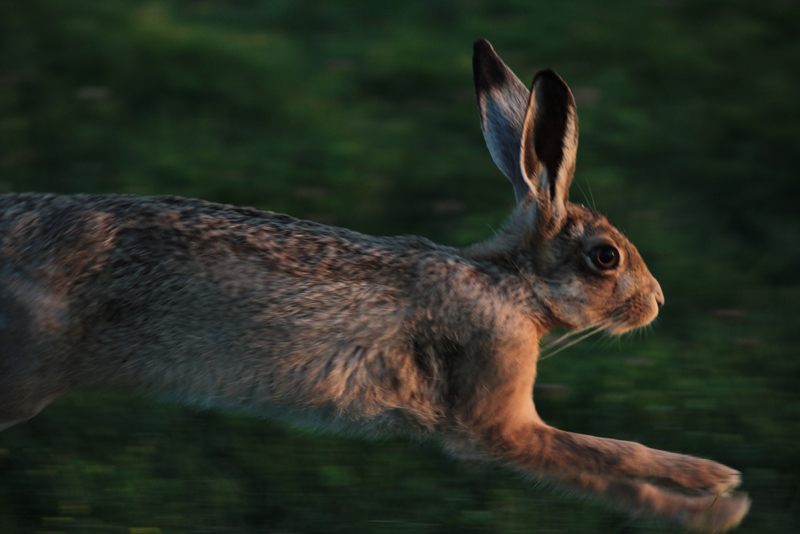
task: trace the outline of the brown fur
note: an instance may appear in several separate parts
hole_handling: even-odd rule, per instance
[[[15,195],[0,196],[0,427],[30,418],[51,401],[80,388],[147,390],[205,406],[221,406],[296,420],[312,425],[368,433],[398,432],[437,439],[450,448],[466,447],[563,488],[594,497],[626,511],[699,530],[722,531],[737,525],[749,508],[746,496],[727,493],[739,484],[738,472],[711,461],[649,449],[639,444],[568,433],[548,426],[538,417],[532,398],[539,340],[551,327],[602,328],[615,334],[646,325],[655,317],[664,295],[634,247],[602,215],[568,201],[577,144],[577,117],[570,89],[550,70],[537,75],[531,95],[483,40],[475,46],[475,81],[484,132],[493,157],[514,184],[519,206],[506,227],[493,240],[462,250],[439,246],[420,238],[372,237],[272,213],[174,197]],[[601,270],[590,260],[593,248],[605,244],[616,248],[620,262],[614,269]]]

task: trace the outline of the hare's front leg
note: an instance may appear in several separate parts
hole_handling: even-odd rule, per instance
[[[746,495],[727,493],[740,483],[738,472],[715,462],[651,449],[636,443],[570,433],[551,428],[538,420],[519,425],[494,425],[484,429],[484,442],[489,453],[511,461],[517,468],[562,487],[605,502],[621,510],[638,515],[666,521],[694,530],[719,532],[735,527],[748,511],[750,502]],[[681,495],[671,492],[667,488],[692,495]]]
[[[723,532],[737,526],[748,512],[751,500],[744,494],[729,494],[718,496],[689,497],[668,492],[647,483],[583,473],[577,474],[563,473],[559,482],[568,489],[582,493],[591,498],[605,502],[618,510],[642,517],[670,523],[691,530],[705,532]]]
[[[638,443],[596,437],[562,431],[536,421],[512,426],[500,424],[490,427],[485,433],[485,442],[490,450],[545,478],[558,479],[560,473],[567,472],[637,480],[690,495],[704,495],[719,496],[737,487],[740,483],[739,473],[735,470],[713,461],[648,448]]]

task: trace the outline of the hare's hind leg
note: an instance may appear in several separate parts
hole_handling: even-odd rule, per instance
[[[50,363],[58,351],[57,340],[61,338],[61,325],[57,322],[58,314],[47,307],[55,305],[42,291],[36,291],[37,298],[26,299],[26,294],[34,285],[21,283],[18,279],[5,276],[0,285],[0,431],[33,417],[48,404],[63,394],[62,381]]]

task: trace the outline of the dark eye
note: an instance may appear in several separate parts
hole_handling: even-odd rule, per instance
[[[620,256],[618,250],[614,247],[610,245],[601,245],[592,249],[589,253],[589,257],[593,265],[597,268],[603,270],[609,270],[614,268],[618,265]]]

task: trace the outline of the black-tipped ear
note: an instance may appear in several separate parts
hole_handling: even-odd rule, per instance
[[[536,74],[524,123],[521,145],[521,170],[526,179],[533,184],[534,192],[537,202],[537,224],[542,230],[557,227],[565,215],[569,194],[569,188],[572,181],[575,168],[578,134],[578,123],[575,102],[572,94],[565,82],[552,70],[547,69]]]
[[[523,128],[530,92],[497,55],[488,41],[483,38],[474,42],[473,65],[473,73],[482,130],[492,158],[498,167],[513,185],[517,202],[521,202],[532,195],[532,186],[522,172],[520,165],[520,146]]]

